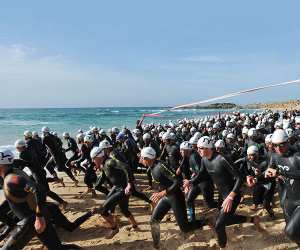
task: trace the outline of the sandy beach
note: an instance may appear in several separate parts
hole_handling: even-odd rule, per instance
[[[71,233],[58,229],[59,235],[64,242],[77,244],[87,250],[110,250],[119,249],[138,250],[143,249],[145,250],[152,249],[152,241],[149,224],[150,212],[149,206],[145,203],[135,198],[131,198],[130,205],[130,209],[136,218],[140,227],[139,231],[128,231],[129,227],[128,223],[125,217],[121,216],[117,209],[117,215],[120,220],[120,232],[112,239],[105,239],[106,230],[103,219],[98,215],[94,215],[78,229]],[[246,223],[227,227],[230,249],[243,249],[247,250],[260,249],[268,250],[275,249],[298,249],[296,244],[292,243],[284,236],[283,231],[285,224],[282,212],[278,202],[278,195],[276,195],[275,208],[276,219],[272,221],[265,211],[259,210],[255,212],[261,215],[262,224],[265,228],[265,232],[258,232],[252,224]],[[203,249],[218,249],[216,238],[213,231],[207,226],[200,230],[187,234],[182,234],[171,215],[171,221],[166,221],[166,217],[161,224],[161,229],[162,249],[169,250],[178,249],[182,250]],[[97,193],[97,198],[92,198],[90,194],[84,199],[77,197],[85,188],[82,179],[80,175],[80,183],[79,187],[75,188],[70,180],[64,176],[66,186],[65,188],[55,185],[51,187],[69,203],[69,205],[64,214],[72,221],[89,209],[99,206],[104,200],[105,196],[101,193]],[[241,214],[250,215],[256,214],[248,208],[252,204],[250,195],[245,195],[245,201],[239,208],[237,212]],[[40,242],[35,238],[23,249],[30,250],[35,250],[42,249]],[[144,174],[136,175],[139,189],[145,189],[147,182]],[[205,209],[203,205],[202,196],[199,196],[196,203],[197,213],[198,219]]]

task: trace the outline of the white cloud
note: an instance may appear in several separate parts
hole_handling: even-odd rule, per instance
[[[23,59],[34,51],[34,49],[23,45],[21,44],[11,44],[13,45],[5,46],[1,46],[0,44],[0,56],[5,59],[9,61],[7,62],[18,61],[23,60]]]
[[[152,105],[158,100],[152,99],[157,93],[150,80],[143,76],[136,75],[117,69],[106,68],[101,65],[84,65],[68,60],[62,55],[53,55],[38,56],[39,52],[37,49],[27,47],[19,44],[20,45],[0,46],[0,79],[1,93],[6,93],[0,97],[0,107],[44,107],[46,106],[57,107],[103,106],[111,106]],[[148,92],[143,98],[141,96]]]

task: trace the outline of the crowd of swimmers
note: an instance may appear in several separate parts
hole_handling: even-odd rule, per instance
[[[119,130],[116,126],[108,131],[95,127],[85,132],[80,130],[74,139],[68,132],[63,133],[62,139],[47,127],[43,127],[40,136],[38,132],[24,131],[24,138],[15,142],[18,158],[8,149],[0,149],[0,180],[5,199],[0,206],[0,218],[2,229],[0,236],[4,250],[15,250],[24,248],[35,235],[48,250],[79,249],[76,245],[62,243],[56,231],[58,227],[71,232],[95,214],[100,214],[108,226],[107,238],[113,238],[120,230],[115,214],[115,209],[118,205],[121,212],[128,220],[132,229],[138,231],[139,225],[130,209],[130,197],[133,196],[149,204],[152,214],[149,221],[154,249],[160,249],[160,223],[171,209],[180,231],[187,233],[208,225],[215,233],[220,249],[228,248],[226,226],[244,223],[253,223],[258,230],[262,229],[259,216],[246,216],[237,214],[236,210],[243,201],[243,195],[246,189],[251,190],[252,200],[251,210],[265,209],[271,221],[276,218],[274,196],[278,193],[286,224],[285,233],[290,240],[300,245],[300,114],[297,110],[277,112],[267,110],[263,112],[249,114],[237,112],[195,119],[184,119],[164,124],[145,124],[143,120],[137,122],[135,128],[131,130],[125,127]],[[71,221],[61,212],[67,209],[68,203],[50,188],[49,183],[56,183],[65,186],[61,173],[63,172],[78,186],[78,175],[84,175],[83,180],[87,190],[80,195],[84,199],[88,194],[96,198],[96,191],[105,197],[103,203],[80,216],[75,221]],[[135,178],[136,173],[146,176],[149,192],[144,193]],[[204,217],[196,213],[196,199],[202,193]]]

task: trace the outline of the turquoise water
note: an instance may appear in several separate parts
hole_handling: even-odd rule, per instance
[[[90,126],[97,126],[106,130],[114,126],[121,128],[124,125],[130,128],[134,128],[136,120],[140,118],[143,113],[153,113],[165,109],[162,107],[139,108],[131,107],[121,108],[58,108],[36,109],[0,109],[0,145],[12,145],[16,139],[22,138],[23,132],[26,130],[33,130],[40,131],[43,126],[48,126],[51,130],[56,131],[60,134],[66,131],[70,132],[74,136],[79,129],[88,130]],[[188,110],[178,110],[174,112],[164,112],[160,118],[149,118],[147,117],[145,121],[151,123],[167,122],[170,120],[176,121],[177,119],[188,118],[192,118],[215,114],[233,111],[234,110],[203,110],[192,109]]]

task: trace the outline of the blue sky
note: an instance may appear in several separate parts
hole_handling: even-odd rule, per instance
[[[0,83],[3,94],[0,99],[0,107],[74,107],[97,106],[171,106],[195,101],[228,93],[236,90],[300,78],[300,54],[299,1],[203,1],[141,1],[38,1],[6,1],[1,3],[0,14]],[[299,85],[279,88],[228,100],[240,103],[247,103],[282,100],[299,97]]]

